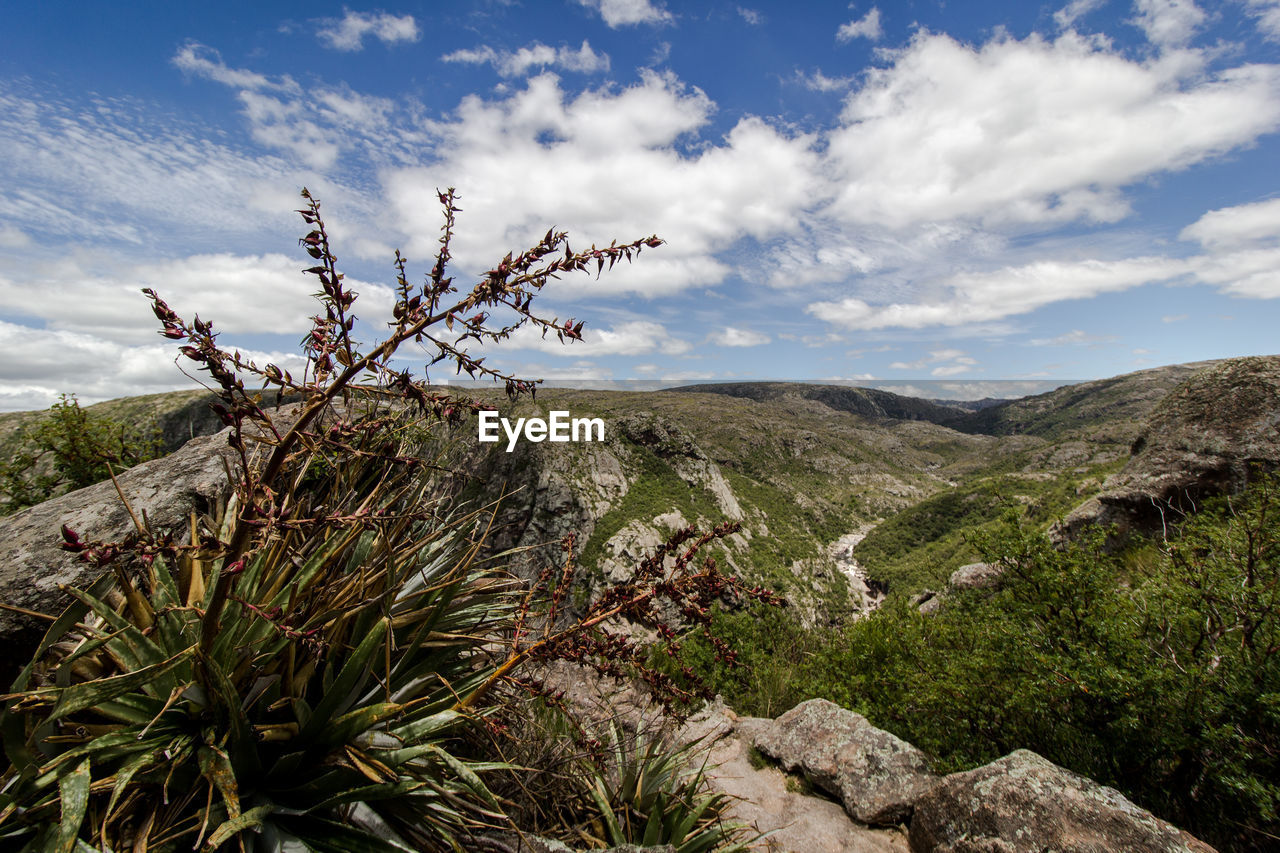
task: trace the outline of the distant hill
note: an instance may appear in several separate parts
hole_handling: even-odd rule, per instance
[[[535,546],[576,531],[584,570],[597,580],[620,571],[671,525],[738,519],[744,528],[724,555],[737,570],[778,586],[806,603],[813,618],[835,618],[864,601],[846,566],[832,556],[836,543],[867,534],[853,551],[867,577],[900,592],[936,585],[973,556],[963,532],[993,522],[1011,506],[1045,528],[1101,490],[1105,479],[1120,470],[1153,410],[1179,385],[1211,363],[1168,366],[1060,388],[1012,401],[938,402],[876,389],[807,383],[753,382],[702,384],[649,393],[546,388],[533,400],[509,401],[494,387],[464,389],[512,418],[569,409],[575,416],[600,416],[607,425],[607,439],[601,444],[522,444],[511,454],[501,446],[476,444],[473,422],[453,431],[449,453],[470,476],[465,495],[484,502],[504,494],[500,547]],[[105,402],[88,409],[130,423],[154,421],[170,451],[188,438],[218,430],[206,392],[192,391]],[[0,446],[34,418],[36,413],[0,414]]]

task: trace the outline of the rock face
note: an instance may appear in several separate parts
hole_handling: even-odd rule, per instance
[[[120,539],[133,530],[133,524],[111,481],[107,481],[75,491],[0,519],[0,602],[56,616],[69,601],[58,585],[88,585],[98,572],[61,549],[60,528],[65,524],[86,539],[109,541]],[[228,466],[235,471],[235,454],[222,435],[195,438],[174,454],[133,467],[118,476],[119,485],[139,519],[144,512],[155,530],[185,525],[191,511],[204,512],[229,497],[230,487],[226,474]],[[7,685],[19,667],[20,650],[35,646],[44,630],[43,622],[0,609],[0,644],[12,653],[0,665],[0,684]]]
[[[1135,805],[1117,791],[1065,770],[1030,751],[1020,750],[977,769],[948,776],[917,801],[909,832],[910,849],[916,853],[1030,853],[1053,849],[1062,853],[1107,853],[1112,850],[1133,853],[1210,853],[1214,849]]]
[[[1101,494],[1071,512],[1053,532],[1058,539],[1071,538],[1091,524],[1115,525],[1122,536],[1130,531],[1158,534],[1184,514],[1195,510],[1207,497],[1241,492],[1256,471],[1280,469],[1280,356],[1237,358],[1207,366],[1185,380],[1157,406],[1133,445],[1130,459],[1122,471],[1108,479]]]
[[[890,825],[903,822],[910,817],[914,803],[939,780],[931,771],[924,753],[890,733],[874,727],[862,716],[822,699],[813,699],[800,704],[760,731],[755,738],[756,746],[791,770],[800,770],[816,786],[838,797],[851,817],[868,825]]]

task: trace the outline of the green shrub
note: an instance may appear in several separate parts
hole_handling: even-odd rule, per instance
[[[110,418],[92,415],[80,406],[76,396],[64,394],[29,431],[23,431],[14,436],[18,446],[9,458],[0,464],[0,513],[11,512],[40,503],[64,492],[84,487],[107,479],[111,473],[156,457],[162,450],[155,432],[124,424]]]

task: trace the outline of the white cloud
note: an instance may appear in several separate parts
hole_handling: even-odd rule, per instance
[[[765,334],[751,330],[732,327],[725,327],[724,329],[711,335],[710,339],[713,343],[727,347],[751,347],[763,345],[770,343],[770,337]]]
[[[943,35],[920,33],[884,67],[869,71],[865,85],[847,98],[840,128],[830,135],[830,159],[839,193],[828,213],[844,222],[902,228],[923,222],[974,219],[993,225],[1081,220],[1110,222],[1129,213],[1121,188],[1151,173],[1182,169],[1211,156],[1245,145],[1280,126],[1280,66],[1246,65],[1209,75],[1198,52],[1173,51],[1147,62],[1136,62],[1112,51],[1105,42],[1068,32],[1052,43],[1034,35],[1022,41],[1002,37],[975,49]]]
[[[31,245],[32,241],[29,235],[17,227],[4,225],[0,227],[0,248],[23,248]]]
[[[577,0],[581,5],[598,11],[607,25],[611,28],[639,24],[657,24],[672,21],[672,15],[660,6],[655,7],[647,0]]]
[[[1033,339],[1028,342],[1034,346],[1055,346],[1078,345],[1089,345],[1115,341],[1117,336],[1109,335],[1099,335],[1091,334],[1079,329],[1075,329],[1052,338],[1043,338]]]
[[[552,333],[543,336],[539,330],[527,325],[518,330],[508,341],[494,347],[499,350],[516,349],[533,350],[554,355],[581,358],[596,358],[606,356],[631,356],[657,352],[673,356],[685,354],[692,348],[688,342],[673,335],[661,324],[650,321],[629,321],[616,324],[611,328],[601,329],[589,324],[584,327],[581,341],[562,342]]]
[[[567,47],[553,48],[536,41],[516,51],[499,51],[487,45],[479,48],[458,50],[441,57],[446,62],[473,64],[490,64],[503,77],[523,76],[532,69],[558,68],[567,71],[586,73],[609,71],[610,61],[607,54],[596,53],[590,46],[585,39],[578,51]]]
[[[978,364],[977,360],[967,355],[964,351],[952,348],[932,351],[926,356],[912,362],[894,362],[889,365],[889,369],[919,371],[930,366],[930,375],[940,378],[957,375],[973,371]]]
[[[1180,237],[1185,240],[1194,240],[1209,250],[1238,247],[1264,241],[1280,240],[1280,198],[1210,211],[1180,233]]]
[[[0,85],[0,220],[16,222],[36,245],[49,245],[51,235],[83,245],[99,241],[115,247],[138,245],[158,223],[174,238],[200,246],[224,240],[226,232],[258,234],[276,229],[290,235],[297,221],[288,210],[295,206],[297,187],[308,182],[301,173],[282,160],[261,151],[249,156],[203,134],[204,129],[174,116],[154,114],[130,99],[97,99],[73,104],[46,93],[29,93]],[[20,248],[19,232],[6,229],[8,248]]]
[[[318,305],[312,295],[316,286],[314,278],[301,273],[305,259],[276,254],[259,256],[196,255],[172,261],[128,265],[110,276],[72,261],[61,263],[41,276],[19,280],[0,276],[0,311],[43,320],[48,330],[90,334],[118,345],[151,341],[159,328],[141,288],[150,287],[188,322],[197,314],[215,324],[215,329],[234,334],[277,333],[299,335],[309,329]],[[360,294],[355,313],[378,325],[390,316],[393,294],[388,287],[347,279],[348,287]]]
[[[763,21],[763,16],[759,11],[752,9],[739,6],[737,9],[738,14],[749,24],[753,26],[759,26]]]
[[[1145,33],[1152,43],[1162,47],[1175,47],[1187,44],[1205,21],[1207,16],[1192,0],[1135,0],[1137,15],[1135,22]]]
[[[882,30],[880,18],[880,10],[876,7],[872,7],[870,11],[860,19],[846,23],[838,29],[836,37],[839,42],[848,42],[855,38],[867,38],[873,41],[878,40],[882,34]]]
[[[1107,0],[1073,0],[1068,5],[1054,13],[1054,20],[1059,29],[1066,29],[1072,27],[1076,21],[1102,5]]]
[[[1206,252],[1191,260],[1198,279],[1231,295],[1255,298],[1280,298],[1280,198],[1210,211],[1182,231],[1181,238],[1199,242]]]
[[[1272,41],[1280,41],[1280,0],[1247,0],[1247,7],[1249,14],[1256,18],[1258,22],[1258,28],[1265,38]]]
[[[174,65],[184,72],[233,87],[251,91],[264,90],[279,90],[298,93],[301,89],[292,78],[286,75],[274,81],[264,75],[244,69],[234,69],[225,65],[218,51],[194,41],[190,41],[181,47],[171,60]]]
[[[81,402],[87,404],[107,399],[197,387],[195,382],[175,366],[176,346],[159,344],[131,346],[103,339],[90,334],[50,329],[37,329],[0,321],[0,348],[9,353],[21,353],[21,358],[0,359],[0,410],[42,409],[54,404],[61,393],[75,393]],[[284,353],[243,350],[242,354],[259,364],[274,363],[298,375],[304,366],[301,357]],[[189,371],[195,377],[203,376],[197,371]]]
[[[250,71],[226,67],[220,59],[197,61],[188,58],[217,53],[197,43],[189,43],[174,57],[174,63],[190,72],[238,90],[237,95],[255,141],[292,155],[311,169],[332,172],[344,153],[358,151],[376,164],[417,160],[427,139],[414,125],[413,105],[399,106],[390,99],[358,93],[345,84],[310,86],[305,93],[289,76],[275,82]],[[409,120],[392,122],[392,118]]]
[[[633,291],[653,296],[720,282],[731,269],[715,255],[745,236],[764,238],[797,230],[798,213],[810,202],[817,184],[817,156],[810,136],[784,134],[757,118],[743,118],[718,144],[693,145],[697,131],[707,123],[714,105],[702,91],[685,87],[672,76],[643,71],[641,83],[622,89],[607,87],[568,97],[554,76],[546,74],[528,80],[524,89],[499,100],[466,97],[452,118],[433,127],[437,138],[436,161],[430,165],[389,171],[382,176],[391,208],[409,239],[410,256],[423,257],[433,253],[438,218],[433,189],[445,186],[463,187],[461,206],[465,211],[453,251],[459,265],[468,270],[486,270],[498,253],[532,244],[552,225],[569,232],[574,249],[657,234],[669,242],[632,265],[620,265],[597,283],[584,276],[570,277],[552,287],[560,293],[611,293]]]
[[[855,78],[851,76],[843,77],[826,77],[819,68],[809,75],[805,75],[802,71],[796,70],[796,79],[809,90],[826,92],[847,90],[853,83]]]
[[[386,13],[359,13],[346,8],[343,19],[324,19],[316,36],[331,48],[343,51],[358,51],[363,49],[365,37],[370,35],[389,45],[401,42],[416,42],[421,35],[413,15],[396,16]]]
[[[1044,261],[989,272],[961,274],[948,279],[934,297],[915,302],[872,305],[855,296],[832,302],[815,302],[806,310],[825,321],[848,329],[923,328],[934,326],[962,326],[1027,313],[1045,305],[1064,300],[1085,298],[1151,283],[1173,280],[1192,271],[1188,262],[1167,258],[1148,257],[1113,261],[1090,260],[1077,262]]]
[[[1223,292],[1235,296],[1267,299],[1280,298],[1280,245],[1254,248],[1238,249],[1227,252],[1214,253],[1194,259],[1193,264],[1197,276],[1200,281],[1216,286]]]

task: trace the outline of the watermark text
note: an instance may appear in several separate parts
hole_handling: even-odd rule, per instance
[[[572,418],[567,410],[550,410],[548,420],[540,417],[517,418],[513,426],[510,420],[491,410],[479,411],[478,426],[478,440],[482,443],[498,443],[501,439],[499,428],[507,437],[506,451],[511,452],[522,435],[525,440],[535,443],[544,441],[557,442],[603,441],[605,432],[603,418]]]

